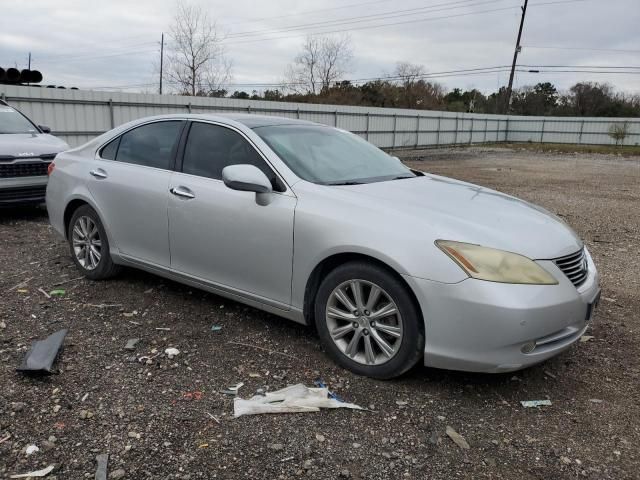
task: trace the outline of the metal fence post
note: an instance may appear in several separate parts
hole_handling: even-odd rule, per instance
[[[0,99],[5,102],[6,102],[6,97],[4,92],[0,94]]]
[[[506,120],[505,133],[505,140],[504,138],[505,143],[508,143],[509,129],[509,118],[508,116]]]
[[[300,119],[300,110],[298,107],[296,111],[297,117],[295,118]]]
[[[436,142],[436,146],[439,146],[440,142],[440,136],[441,122],[441,118],[439,115],[437,118],[438,122],[437,123]]]
[[[109,107],[110,121],[111,129],[115,128],[114,113],[113,103],[112,99],[109,99],[108,103]]]
[[[394,120],[393,125],[393,133],[392,148],[395,148],[396,144],[396,140],[397,114],[394,114],[393,117]]]
[[[579,134],[579,138],[578,143],[581,144],[582,142],[583,131],[584,129],[585,120],[583,119],[581,123],[580,131]]]
[[[420,123],[420,116],[418,113],[416,116],[416,138],[415,147],[417,148],[419,144]]]
[[[193,113],[192,112],[192,107],[190,101],[187,105],[187,109],[189,114]]]
[[[455,127],[454,140],[453,144],[455,145],[457,144],[458,130],[458,116],[456,113],[455,122]]]
[[[489,119],[485,118],[485,127],[484,132],[483,143],[486,143],[487,137],[488,124],[488,120]]]
[[[544,134],[546,118],[543,118],[541,131],[540,142],[541,143],[543,143]]]
[[[338,112],[337,110],[333,113],[335,113],[334,124],[335,127],[338,127]]]
[[[472,116],[471,121],[470,136],[469,141],[469,145],[473,144],[472,143],[474,130],[474,119]]]
[[[371,113],[367,112],[366,117],[366,138],[367,142],[369,140],[370,128],[370,114]]]

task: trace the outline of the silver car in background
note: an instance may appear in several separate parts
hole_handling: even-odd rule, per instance
[[[70,148],[65,142],[51,135],[48,127],[35,125],[29,118],[0,99],[0,207],[41,203],[45,200],[45,194],[48,168],[57,153]]]
[[[426,366],[481,372],[513,371],[538,363],[567,349],[583,335],[599,297],[598,273],[583,243],[563,221],[543,209],[513,197],[467,183],[412,170],[352,133],[308,122],[254,115],[172,115],[141,119],[119,127],[56,158],[47,190],[47,205],[52,226],[69,241],[71,254],[79,270],[90,279],[104,279],[116,274],[121,265],[136,267],[239,301],[304,324],[315,325],[327,352],[336,362],[358,374],[384,379],[398,376],[423,359]]]

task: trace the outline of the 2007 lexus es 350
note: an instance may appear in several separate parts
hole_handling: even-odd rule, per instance
[[[170,115],[142,119],[119,127],[82,146],[59,154],[52,165],[46,196],[51,225],[68,240],[73,261],[86,277],[97,280],[113,276],[122,265],[135,267],[225,296],[304,324],[315,325],[326,350],[336,362],[356,373],[378,378],[397,377],[422,359],[427,366],[470,371],[500,372],[520,369],[543,361],[565,350],[583,335],[599,297],[598,274],[585,245],[561,219],[525,201],[475,185],[413,170],[354,134],[310,122],[254,115]]]

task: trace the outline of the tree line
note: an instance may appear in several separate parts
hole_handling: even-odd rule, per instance
[[[170,31],[171,43],[168,48],[167,65],[163,75],[174,88],[174,92],[184,95],[204,96],[275,101],[432,110],[481,113],[504,113],[506,87],[487,95],[477,89],[465,90],[458,88],[448,91],[440,83],[429,81],[425,66],[399,61],[393,72],[378,79],[356,83],[345,79],[348,75],[354,54],[350,36],[309,36],[303,42],[299,52],[286,68],[280,86],[262,91],[227,90],[232,78],[232,63],[226,55],[223,35],[215,22],[211,21],[201,7],[179,2]],[[565,91],[559,91],[550,81],[514,89],[508,112],[519,115],[625,117],[640,117],[640,96],[617,92],[610,84],[586,81],[577,83]]]

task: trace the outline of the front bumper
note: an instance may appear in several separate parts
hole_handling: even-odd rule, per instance
[[[21,204],[31,204],[44,202],[48,177],[46,176],[24,176],[26,177],[4,178],[0,178],[0,206],[9,206]]]
[[[469,279],[455,284],[448,284],[405,276],[418,298],[425,321],[425,365],[438,368],[479,372],[502,372],[518,370],[539,363],[560,353],[576,342],[585,331],[599,297],[598,274],[591,258],[587,253],[589,273],[584,283],[576,288],[551,260],[537,262],[557,278],[559,285],[522,285],[506,284]],[[535,348],[526,354],[522,351],[526,344],[531,349],[531,342],[535,342]]]

